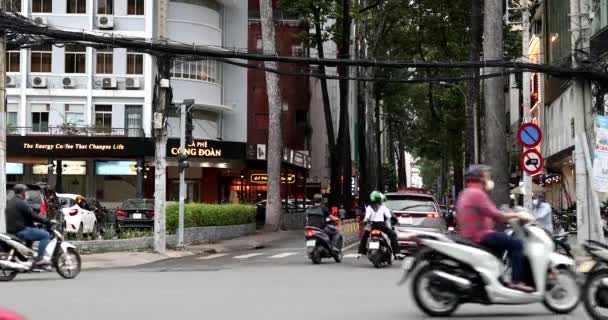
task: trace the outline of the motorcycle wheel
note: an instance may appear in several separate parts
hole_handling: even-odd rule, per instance
[[[608,320],[608,308],[602,308],[606,310],[601,310],[596,297],[601,284],[602,280],[608,279],[608,269],[603,269],[595,272],[589,275],[583,287],[583,297],[582,297],[584,306],[587,312],[593,319],[604,320]]]
[[[315,264],[320,264],[322,259],[321,253],[320,250],[316,249],[312,252],[311,257],[311,259],[314,265]]]
[[[334,261],[337,263],[341,263],[343,259],[343,254],[342,250],[343,244],[343,239],[341,238],[338,243],[337,248],[339,249],[339,253],[335,255],[334,256]]]
[[[413,279],[412,284],[412,294],[417,305],[423,312],[432,317],[447,317],[454,313],[460,305],[458,295],[436,288],[436,292],[429,292],[433,289],[432,286],[431,281],[433,277],[433,272],[440,269],[432,265],[428,265],[419,270]]]
[[[547,288],[543,301],[545,307],[554,313],[559,314],[567,314],[573,311],[579,305],[581,293],[580,291],[575,273],[566,269],[557,269],[557,280],[552,288]]]
[[[16,277],[17,273],[17,271],[5,269],[0,269],[0,282],[6,282],[11,281]]]
[[[58,274],[62,277],[66,279],[72,279],[76,277],[80,273],[81,269],[81,258],[78,252],[74,248],[69,248],[66,253],[62,250],[59,250],[60,254],[55,255],[52,262]]]

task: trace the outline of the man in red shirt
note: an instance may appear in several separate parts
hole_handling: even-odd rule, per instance
[[[495,223],[503,223],[512,219],[526,220],[525,218],[515,213],[501,212],[490,199],[487,193],[493,189],[494,183],[491,179],[491,168],[483,165],[473,165],[466,171],[467,186],[459,196],[456,207],[458,225],[462,236],[494,251],[502,252],[507,251],[512,265],[512,283],[508,285],[514,289],[528,292],[532,292],[533,288],[525,285],[525,261],[522,242],[494,229]]]

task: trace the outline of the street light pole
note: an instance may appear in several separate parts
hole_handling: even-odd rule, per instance
[[[179,178],[179,214],[178,237],[178,247],[184,247],[184,226],[185,204],[186,193],[185,174],[185,170],[188,165],[186,164],[187,155],[185,150],[186,144],[186,119],[189,106],[190,107],[194,104],[194,100],[188,99],[183,102],[180,107],[180,151],[178,156]]]

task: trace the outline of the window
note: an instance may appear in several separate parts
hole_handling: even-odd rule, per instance
[[[113,74],[113,48],[107,48],[105,49],[96,49],[96,74]]]
[[[131,50],[127,50],[127,74],[143,74],[143,54]]]
[[[18,127],[18,113],[16,112],[8,112],[7,115],[7,124],[8,130],[9,132],[13,132],[15,131],[14,129]]]
[[[11,12],[21,12],[21,0],[5,0],[6,10],[6,11]]]
[[[188,60],[177,59],[172,70],[172,77],[176,78],[198,80],[221,84],[221,65],[215,61],[205,60],[190,61]]]
[[[263,51],[263,42],[261,36],[256,38],[256,50],[261,51],[259,52]]]
[[[86,4],[87,0],[67,0],[67,13],[70,14],[86,14]]]
[[[127,136],[132,137],[136,137],[141,136],[142,122],[142,105],[126,105],[126,120]]]
[[[292,56],[296,56],[301,57],[305,56],[305,52],[303,44],[299,44],[297,45],[292,45],[291,49],[292,53],[291,51]]]
[[[74,45],[65,45],[65,73],[86,73],[86,48],[82,46]]]
[[[32,0],[32,13],[52,13],[52,1],[54,0]]]
[[[65,122],[71,124],[76,125],[80,125],[84,123],[84,114],[81,112],[66,112],[65,115]]]
[[[98,14],[111,15],[113,14],[113,0],[98,0],[97,3],[97,12]]]
[[[95,124],[97,132],[110,132],[112,125],[112,105],[95,105]]]
[[[19,72],[20,70],[20,52],[18,51],[7,51],[6,66],[6,72]]]
[[[128,0],[128,15],[144,15],[144,4],[145,0]]]
[[[51,45],[47,45],[43,46],[35,47],[31,49],[31,72],[51,72],[52,54],[52,49]]]
[[[44,132],[48,132],[49,126],[49,112],[32,112],[32,132],[36,132],[40,133]]]
[[[385,205],[392,211],[406,211],[415,212],[435,212],[436,210],[434,203],[432,198],[428,197],[413,196],[405,195],[398,195],[388,196],[387,194],[387,200]]]

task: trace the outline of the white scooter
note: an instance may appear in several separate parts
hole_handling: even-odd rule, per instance
[[[431,316],[449,316],[463,303],[517,305],[542,302],[552,312],[560,314],[570,313],[576,308],[580,300],[580,293],[575,274],[575,260],[555,252],[554,242],[542,228],[532,223],[523,225],[517,220],[509,222],[513,228],[515,237],[524,243],[524,254],[529,263],[531,278],[528,285],[535,287],[535,292],[529,293],[512,289],[505,285],[504,277],[507,269],[502,260],[501,253],[495,253],[470,241],[456,237],[449,238],[442,235],[417,239],[424,248],[414,257],[408,257],[403,263],[404,273],[400,285],[406,282],[412,276],[412,293],[416,303],[421,310]],[[519,213],[531,217],[525,212]]]

